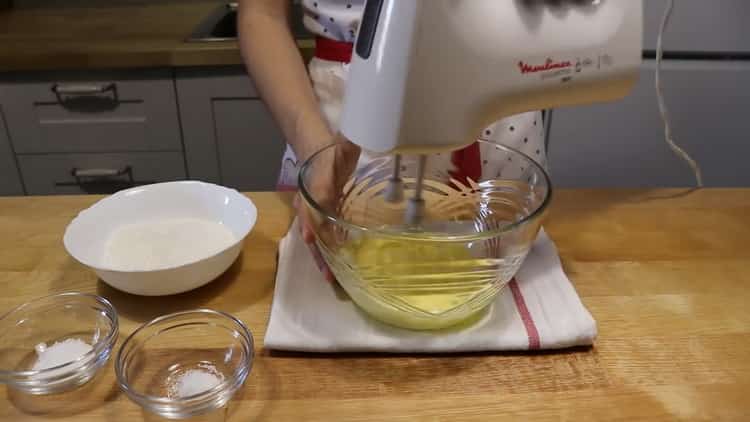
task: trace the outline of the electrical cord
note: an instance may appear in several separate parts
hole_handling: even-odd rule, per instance
[[[657,39],[655,82],[655,87],[661,119],[664,125],[665,141],[673,152],[690,166],[694,174],[698,187],[703,187],[703,182],[701,169],[698,163],[684,150],[673,140],[671,125],[661,85],[661,67],[663,55],[663,36],[670,20],[674,5],[674,0],[667,0],[667,4],[665,10],[661,23]]]

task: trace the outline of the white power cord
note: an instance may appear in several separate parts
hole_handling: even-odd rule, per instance
[[[703,187],[702,173],[699,165],[689,154],[674,142],[667,109],[665,103],[661,85],[661,65],[663,54],[663,36],[670,19],[674,5],[674,0],[667,0],[667,5],[660,26],[657,41],[656,59],[655,86],[659,109],[664,126],[665,136],[665,140],[669,147],[676,155],[689,164],[694,173],[698,187]]]

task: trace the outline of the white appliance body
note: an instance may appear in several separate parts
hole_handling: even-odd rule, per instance
[[[500,118],[527,111],[613,100],[626,96],[636,82],[642,55],[643,0],[368,0],[350,67],[340,127],[343,135],[366,150],[382,153],[415,153],[457,149],[474,141],[484,128]]]

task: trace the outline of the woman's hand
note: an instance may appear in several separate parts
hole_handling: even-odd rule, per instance
[[[337,209],[338,202],[343,190],[344,186],[354,172],[360,153],[360,148],[343,137],[339,137],[335,146],[330,150],[316,157],[315,166],[306,181],[306,187],[311,195],[323,209],[333,211]],[[315,243],[315,238],[318,224],[311,211],[303,198],[298,195],[295,200],[301,233],[303,240],[310,248],[312,255],[321,271],[329,282],[334,282],[335,278],[329,267],[328,267]]]

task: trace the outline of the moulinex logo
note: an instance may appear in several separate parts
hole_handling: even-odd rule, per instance
[[[526,63],[523,61],[519,61],[518,64],[521,74],[535,73],[559,69],[563,69],[572,67],[572,63],[569,61],[555,61],[548,57],[544,64],[538,65],[534,65]]]

